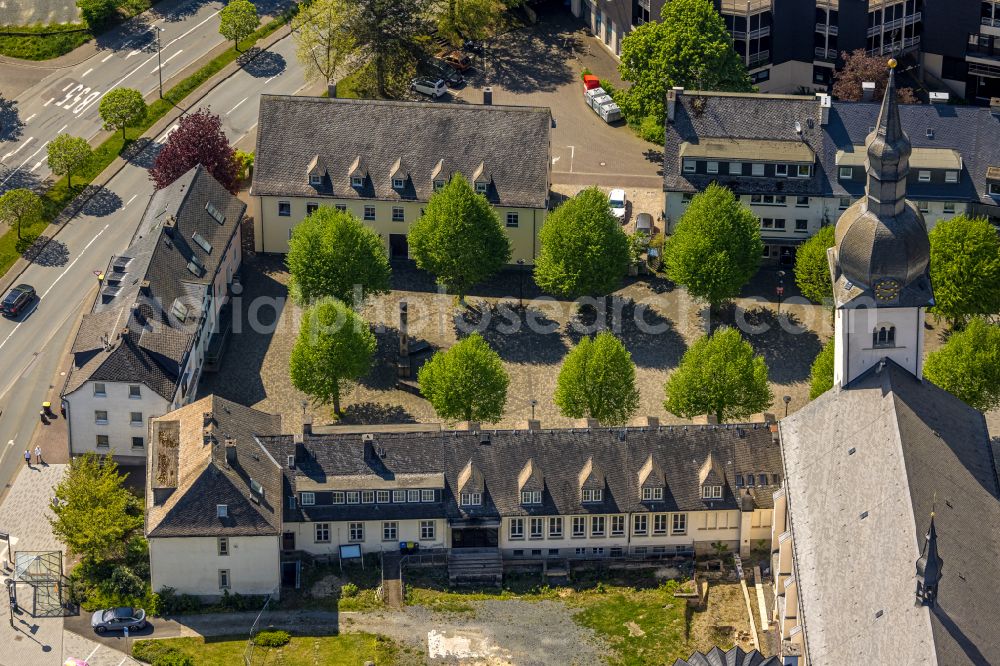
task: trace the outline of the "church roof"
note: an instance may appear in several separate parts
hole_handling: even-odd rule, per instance
[[[1000,558],[1000,495],[996,465],[983,415],[948,393],[888,360],[880,370],[877,365],[843,389],[833,389],[779,423],[806,650],[815,663],[972,664],[1000,663],[1000,643],[995,634],[995,599],[1000,597],[997,563]],[[916,605],[916,570],[934,508],[938,553],[947,564],[939,583],[935,608]]]

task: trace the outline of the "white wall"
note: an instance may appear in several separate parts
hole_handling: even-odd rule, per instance
[[[67,402],[72,456],[88,452],[96,452],[103,455],[109,453],[119,458],[140,461],[145,459],[148,448],[148,427],[149,418],[163,415],[169,411],[169,402],[147,386],[141,385],[141,398],[129,398],[129,383],[105,382],[105,397],[94,396],[94,382],[87,382],[63,399]],[[95,415],[96,410],[107,411],[109,420],[106,425],[96,424]],[[98,434],[109,435],[109,448],[98,448],[95,440]],[[145,445],[142,449],[132,449],[132,437],[143,437]],[[142,413],[143,421],[137,425],[132,425],[130,418],[133,411]]]
[[[326,523],[330,526],[330,542],[316,542],[315,537],[315,525],[324,521],[295,523],[284,523],[283,531],[295,533],[295,548],[313,555],[338,557],[339,553],[339,546],[343,544],[360,543],[363,553],[374,553],[382,551],[398,551],[400,541],[411,541],[418,542],[421,548],[450,548],[450,533],[445,519],[429,519],[435,524],[435,539],[424,540],[420,538],[420,520],[397,520],[397,537],[390,541],[382,541],[383,521],[338,521]],[[364,540],[360,542],[350,540],[350,522],[362,522],[364,526]]]
[[[251,537],[229,537],[229,556],[218,555],[218,538],[212,537],[150,538],[149,543],[152,590],[158,591],[165,586],[173,587],[177,592],[203,596],[217,596],[222,594],[219,584],[219,569],[225,569],[230,571],[230,593],[263,595],[276,594],[279,589],[279,536],[255,536]]]
[[[844,386],[884,358],[888,357],[919,378],[922,374],[922,356],[924,329],[924,315],[921,308],[874,308],[870,309],[838,309],[835,313],[835,331],[834,386]],[[872,328],[895,326],[895,347],[873,347]]]

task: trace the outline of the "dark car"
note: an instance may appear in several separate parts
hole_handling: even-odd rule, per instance
[[[463,49],[468,52],[481,56],[485,54],[485,48],[482,42],[480,42],[473,40],[466,40],[463,44]]]
[[[36,294],[35,290],[32,286],[25,284],[20,284],[11,289],[0,304],[0,312],[7,317],[17,317],[34,299]]]
[[[147,627],[146,615],[143,609],[128,607],[120,607],[111,609],[104,609],[94,612],[91,622],[92,627],[96,633],[102,634],[108,631],[120,631],[127,628],[131,631],[139,631]]]
[[[465,80],[463,76],[453,68],[439,61],[428,60],[420,64],[419,70],[421,74],[434,78],[438,78],[443,79],[450,88],[457,88],[465,85]]]

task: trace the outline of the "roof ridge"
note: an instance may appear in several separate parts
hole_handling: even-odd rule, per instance
[[[446,109],[472,111],[494,110],[530,112],[535,113],[546,112],[551,114],[551,108],[546,106],[528,105],[475,104],[452,102],[440,102],[355,98],[305,96],[282,94],[261,94],[261,104],[267,99],[290,101],[301,103],[357,105],[387,106],[411,108]]]

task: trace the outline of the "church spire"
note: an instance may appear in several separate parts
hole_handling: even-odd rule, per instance
[[[909,139],[903,130],[900,117],[895,78],[896,61],[892,58],[889,62],[888,81],[876,127],[866,142],[868,159],[867,170],[868,179],[866,190],[869,210],[880,216],[892,216],[900,214],[905,206],[906,179],[909,172],[909,159],[912,149]]]
[[[938,584],[942,576],[943,562],[938,554],[937,543],[937,535],[934,520],[935,515],[932,510],[929,529],[926,535],[921,557],[916,561],[916,568],[918,580],[916,595],[918,604],[933,608],[936,601]]]

